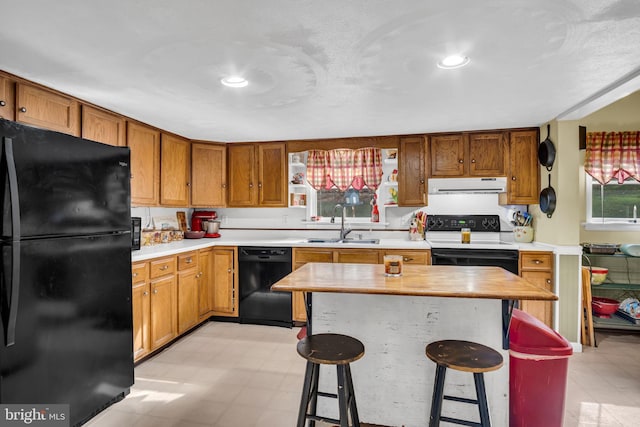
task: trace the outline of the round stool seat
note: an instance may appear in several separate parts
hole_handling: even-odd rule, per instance
[[[455,340],[443,340],[430,343],[426,348],[426,356],[437,364],[460,371],[476,373],[490,372],[499,369],[503,364],[503,358],[501,354],[492,348],[474,342]]]
[[[313,363],[321,364],[346,365],[363,357],[364,353],[364,346],[362,342],[352,337],[346,335],[326,333],[310,335],[299,341],[297,345],[297,351],[300,356]]]

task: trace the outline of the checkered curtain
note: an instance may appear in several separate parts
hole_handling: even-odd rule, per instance
[[[325,187],[328,181],[326,158],[326,151],[322,150],[309,150],[308,152],[306,168],[308,182],[314,189],[319,190]]]
[[[377,189],[381,182],[383,173],[382,166],[382,160],[381,149],[370,147],[355,150],[354,153],[353,172],[354,178],[352,186],[357,190],[361,190],[365,185],[369,188],[374,190]]]
[[[615,178],[621,185],[629,176],[640,182],[640,131],[633,131],[631,132],[588,132],[587,137],[585,161],[585,171],[591,175],[595,180],[604,185]]]
[[[328,189],[334,186],[345,192],[349,187],[359,190],[366,186],[374,190],[380,185],[382,177],[382,161],[381,148],[368,147],[355,150],[349,149],[336,149],[327,151],[321,150],[309,150],[307,160],[307,180],[312,187],[317,190],[324,188]]]

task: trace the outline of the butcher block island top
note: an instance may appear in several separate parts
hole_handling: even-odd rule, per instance
[[[273,285],[271,289],[275,291],[295,291],[416,296],[513,300],[557,300],[558,296],[547,290],[536,286],[518,276],[499,267],[426,265],[403,265],[401,277],[387,277],[384,273],[384,265],[376,264],[311,263],[307,263]]]

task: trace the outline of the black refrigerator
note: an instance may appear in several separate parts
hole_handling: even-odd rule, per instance
[[[100,411],[125,396],[133,382],[131,284],[130,156],[128,148],[111,146],[55,132],[38,129],[0,119],[1,154],[0,171],[0,188],[3,205],[1,245],[3,263],[0,278],[1,341],[0,346],[0,404],[70,404],[70,425],[80,425]]]

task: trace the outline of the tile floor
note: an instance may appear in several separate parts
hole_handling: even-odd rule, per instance
[[[204,426],[223,427],[287,427],[295,424],[305,364],[295,351],[297,329],[228,323],[210,322],[154,357],[135,368],[135,384],[127,398],[104,411],[88,423],[87,427],[200,427]],[[636,426],[640,417],[640,335],[608,334],[597,332],[598,348],[586,348],[584,352],[574,354],[570,359],[564,422],[564,427],[619,426]]]

